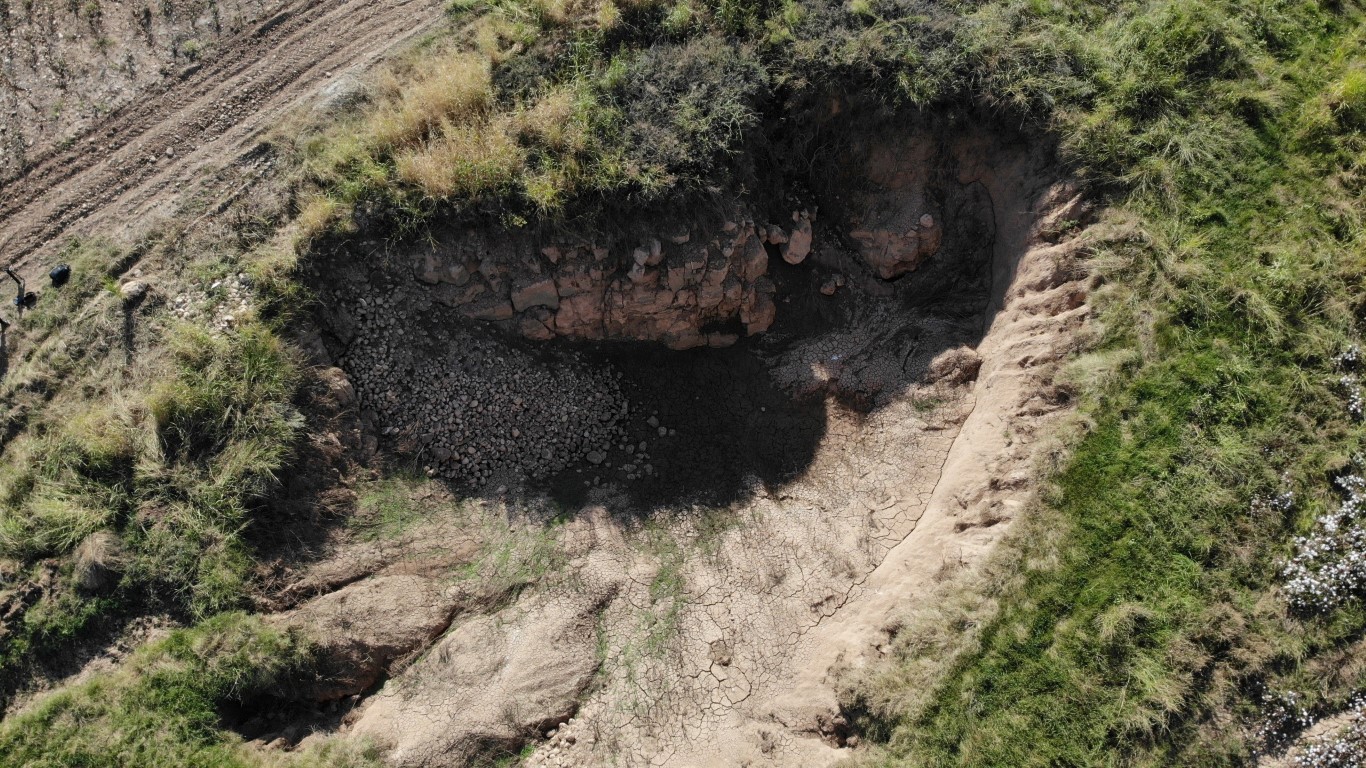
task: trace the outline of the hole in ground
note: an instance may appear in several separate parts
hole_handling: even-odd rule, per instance
[[[453,483],[466,495],[544,494],[568,508],[594,501],[633,515],[687,503],[722,507],[758,492],[774,493],[807,470],[826,436],[833,408],[855,417],[890,402],[921,382],[931,360],[949,348],[977,345],[990,320],[996,213],[982,184],[939,178],[917,191],[915,207],[933,210],[943,238],[937,252],[914,271],[892,282],[876,277],[848,236],[850,222],[816,223],[816,249],[798,266],[769,257],[766,278],[773,282],[776,320],[767,332],[727,347],[672,351],[657,343],[528,341],[517,332],[530,313],[512,315],[513,307],[489,303],[489,322],[468,319],[470,305],[453,308],[447,280],[415,280],[414,267],[426,243],[343,243],[314,274],[329,354],[348,373],[358,392],[370,448]],[[483,234],[485,246],[469,246],[458,289],[477,286],[493,297],[546,278],[556,268],[525,257],[541,250],[536,240],[513,233]],[[623,246],[600,265],[595,291],[626,271],[632,252]],[[426,242],[466,242],[470,233],[435,231]],[[848,279],[831,297],[824,289],[835,274]]]

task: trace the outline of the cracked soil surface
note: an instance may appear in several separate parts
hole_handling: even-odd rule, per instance
[[[653,413],[679,434],[650,447],[663,484],[726,487],[710,499],[654,489],[648,498],[613,480],[570,495],[547,491],[528,507],[503,495],[458,501],[462,524],[428,522],[377,544],[340,536],[329,556],[295,574],[286,589],[299,603],[275,619],[324,627],[363,669],[346,715],[324,731],[376,739],[398,765],[457,765],[535,745],[527,765],[827,766],[847,753],[830,670],[876,656],[899,612],[928,592],[946,563],[981,561],[1029,497],[1037,438],[1069,403],[1052,378],[1087,315],[1085,277],[1071,271],[1074,244],[1042,237],[1048,221],[1074,219],[1078,199],[1030,152],[993,147],[990,137],[966,137],[954,150],[958,189],[982,189],[988,204],[956,224],[981,242],[972,279],[934,300],[883,289],[835,248],[813,254],[813,263],[850,275],[851,288],[835,298],[817,297],[814,284],[792,290],[772,333],[741,349],[695,354],[688,370],[719,382],[705,403],[678,404],[679,393],[701,382],[643,356],[605,354],[595,363],[618,375],[638,421]],[[0,253],[33,279],[62,236],[99,232],[116,235],[197,202],[219,211],[267,165],[254,140],[320,88],[441,22],[441,4],[430,0],[299,0],[280,4],[217,42],[211,56],[151,85],[65,142],[27,158],[27,166],[0,189]],[[894,139],[868,162],[871,181],[897,193],[924,154]],[[784,327],[780,319],[810,310],[815,302],[833,305],[838,320],[813,330]],[[767,416],[776,391],[796,405],[790,422]]]

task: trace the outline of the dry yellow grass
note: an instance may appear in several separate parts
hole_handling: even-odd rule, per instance
[[[341,203],[334,198],[319,194],[315,194],[306,198],[301,205],[299,213],[295,221],[297,235],[296,240],[296,249],[312,241],[325,232],[339,217],[341,210]]]
[[[396,163],[399,179],[418,187],[426,195],[433,198],[476,197],[488,191],[506,188],[515,181],[524,165],[523,151],[511,137],[502,123],[466,125],[445,123],[436,137],[420,147],[398,155]]]
[[[572,89],[560,88],[550,93],[531,107],[518,113],[513,119],[513,125],[519,137],[526,141],[538,144],[546,149],[558,152],[579,152],[586,148],[589,137],[581,122],[576,119],[576,94]]]
[[[457,54],[435,59],[371,114],[366,132],[376,146],[393,148],[409,145],[421,140],[443,123],[460,124],[478,119],[486,114],[492,104],[492,88],[489,58],[470,54]]]

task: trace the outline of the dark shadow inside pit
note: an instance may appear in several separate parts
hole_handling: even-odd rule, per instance
[[[827,297],[819,287],[832,270],[815,263],[792,265],[770,257],[769,275],[777,286],[778,318],[768,333],[727,348],[674,352],[652,344],[603,344],[592,347],[591,359],[622,372],[623,389],[635,410],[629,426],[633,452],[615,450],[608,458],[612,466],[577,466],[554,478],[547,490],[561,505],[578,506],[589,499],[594,477],[613,481],[628,510],[637,514],[685,503],[724,507],[761,489],[773,493],[802,474],[811,464],[828,428],[829,408],[857,417],[876,409],[922,378],[930,361],[949,348],[978,345],[991,321],[994,230],[990,197],[980,185],[937,185],[934,206],[942,213],[945,230],[941,253],[896,282],[867,281]],[[839,370],[839,382],[820,390],[796,391],[778,382],[771,368],[790,348],[816,336],[847,332],[859,343],[836,352],[828,363]],[[634,458],[643,441],[654,473],[642,476]],[[896,319],[879,323],[877,333],[862,331],[866,317],[879,313]],[[628,481],[624,467],[635,469],[636,478]],[[829,242],[826,249],[839,250],[839,242]]]
[[[437,363],[430,376],[467,365],[461,343],[484,348],[471,356],[500,359],[504,354],[553,372],[569,365],[615,377],[630,413],[617,421],[610,448],[578,448],[574,458],[535,478],[498,473],[457,489],[466,496],[548,496],[566,511],[599,502],[618,514],[641,515],[682,505],[727,506],[759,492],[776,492],[810,468],[827,434],[832,408],[856,420],[892,401],[922,381],[931,361],[943,351],[962,346],[977,347],[990,323],[997,293],[996,210],[986,186],[942,175],[926,186],[926,202],[944,229],[941,249],[911,273],[892,281],[882,280],[865,267],[840,221],[818,223],[818,249],[806,262],[791,266],[771,250],[767,275],[776,285],[777,320],[767,332],[727,348],[672,351],[657,343],[533,341],[450,311],[413,279],[411,252],[401,244],[343,243],[326,270],[318,270],[323,308],[319,315],[331,357],[346,368],[355,316],[338,309],[377,295],[389,296],[383,311],[403,313],[388,326],[402,326],[401,344]],[[377,440],[381,454],[425,468],[432,454],[405,448],[403,437],[386,432],[386,420],[363,416],[367,433]],[[384,367],[381,395],[404,396],[403,371]],[[822,285],[834,274],[847,275],[849,284],[828,296]],[[488,385],[528,396],[514,383]],[[801,382],[803,365],[819,373]],[[516,449],[538,451],[549,443]],[[451,446],[458,460],[465,446]],[[456,334],[442,342],[443,328]]]
[[[623,390],[636,412],[628,427],[630,452],[617,447],[601,466],[585,465],[569,469],[553,479],[548,490],[558,503],[577,506],[587,500],[594,478],[619,481],[622,493],[638,511],[685,501],[713,506],[725,506],[751,491],[755,480],[772,489],[796,477],[810,464],[826,430],[825,405],[818,397],[795,398],[776,386],[752,346],[673,352],[651,344],[604,345],[592,351],[593,358],[622,372]],[[634,456],[648,454],[649,472]]]

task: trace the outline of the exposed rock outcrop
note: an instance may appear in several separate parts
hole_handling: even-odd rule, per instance
[[[389,684],[360,712],[353,732],[391,748],[388,761],[397,766],[465,765],[482,753],[513,753],[529,738],[572,718],[599,665],[595,652],[597,614],[613,592],[592,598],[584,596],[528,600],[495,616],[477,616],[461,622],[426,653],[401,685]]]
[[[850,232],[850,236],[859,243],[861,253],[866,263],[882,279],[891,280],[916,269],[927,258],[937,252],[943,236],[933,216],[927,213],[920,216],[916,226],[903,231],[893,228],[857,228]]]
[[[739,333],[706,332],[709,327],[730,324],[750,335],[766,331],[775,319],[774,284],[767,278],[768,258],[762,236],[751,221],[729,221],[713,237],[685,230],[647,239],[629,250],[582,243],[553,243],[530,247],[503,243],[495,248],[477,236],[435,245],[415,257],[413,277],[436,290],[436,299],[470,319],[508,323],[510,329],[530,339],[545,340],[556,337],[656,341],[675,349],[730,345]],[[799,263],[811,250],[810,219],[804,212],[782,252],[790,263]]]

